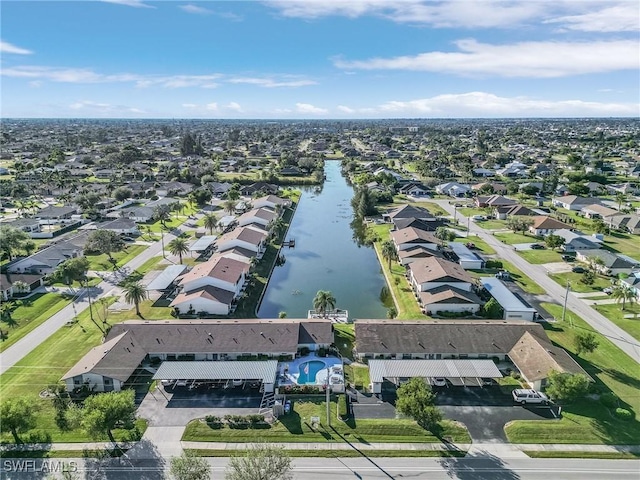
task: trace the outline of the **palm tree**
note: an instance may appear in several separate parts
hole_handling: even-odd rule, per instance
[[[180,264],[182,264],[183,254],[188,253],[189,249],[186,239],[181,237],[177,237],[171,241],[168,245],[168,249],[171,254],[179,256]]]
[[[390,240],[386,240],[382,245],[381,249],[381,253],[384,259],[388,260],[388,267],[391,271],[391,261],[395,259],[397,255],[394,243]]]
[[[139,309],[139,303],[144,300],[148,297],[148,293],[144,286],[139,282],[133,282],[127,283],[124,288],[125,294],[124,299],[129,303],[133,303],[135,306],[137,316],[141,316]]]
[[[330,291],[319,290],[313,300],[313,306],[316,312],[320,313],[324,316],[328,310],[334,309],[336,304],[336,299]]]
[[[232,200],[226,200],[223,204],[223,206],[224,210],[230,214],[234,214],[233,213],[235,209],[235,205],[236,203]]]
[[[212,214],[206,214],[204,218],[204,227],[208,229],[209,229],[211,236],[213,233],[213,229],[217,227],[218,222],[216,216]]]
[[[622,302],[622,311],[626,310],[625,309],[625,305],[627,301],[633,303],[636,299],[634,290],[625,283],[620,282],[614,289],[611,294],[612,298],[616,299],[617,303]]]
[[[160,221],[162,226],[166,226],[166,221],[170,220],[170,213],[171,211],[168,205],[162,204],[154,208],[153,216],[155,220]]]
[[[622,203],[625,202],[626,202],[627,196],[624,192],[617,192],[615,196],[615,198],[618,203],[618,211],[620,211]]]

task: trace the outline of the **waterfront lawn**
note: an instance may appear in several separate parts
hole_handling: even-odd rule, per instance
[[[528,250],[518,251],[517,252],[520,256],[532,264],[542,264],[556,262],[562,262],[561,254],[558,252],[547,248],[547,249]]]
[[[564,273],[550,274],[549,277],[556,281],[561,287],[566,288],[567,281],[569,281],[571,290],[578,293],[601,292],[604,288],[611,287],[611,282],[610,278],[598,275],[594,276],[594,283],[591,285],[587,285],[579,281],[584,277],[582,273],[566,272]]]
[[[355,329],[353,324],[334,324],[334,342],[339,351],[341,356],[350,360],[354,360],[353,352],[355,345]]]
[[[640,342],[640,305],[636,303],[630,304],[628,301],[625,306],[625,310],[622,310],[622,304],[602,304],[593,306],[596,310],[635,338]],[[625,315],[635,315],[631,318],[625,318]]]
[[[337,419],[337,404],[334,399],[331,403],[331,428],[327,428],[326,405],[323,396],[287,396],[292,402],[292,412],[280,417],[276,424],[254,429],[233,429],[226,426],[216,429],[199,420],[195,420],[189,423],[182,437],[182,441],[255,443],[255,442],[348,442],[355,444],[380,443],[392,442],[396,443],[427,443],[440,442],[443,436],[450,436],[454,442],[469,443],[470,439],[466,428],[454,422],[445,420],[441,423],[442,431],[439,438],[417,425],[415,421],[408,419],[351,419],[345,422]],[[311,416],[320,417],[320,426],[316,429],[311,428]]]
[[[7,334],[7,338],[0,343],[0,352],[4,351],[22,338],[70,303],[71,297],[67,295],[63,295],[55,293],[37,293],[23,300],[16,300],[12,302],[16,307],[11,313],[11,321],[0,324],[0,329]]]
[[[503,243],[510,245],[524,243],[535,243],[539,241],[537,237],[520,233],[506,232],[499,232],[494,234],[494,236]]]
[[[36,428],[21,435],[22,440],[26,442],[75,442],[108,441],[107,435],[93,439],[78,427],[62,431],[55,423],[55,411],[50,400],[40,398],[39,393],[49,385],[58,383],[63,375],[93,347],[101,343],[104,333],[90,320],[88,309],[78,315],[78,321],[70,326],[63,326],[11,368],[0,376],[0,398],[8,398],[25,397],[34,401],[38,408],[36,415]],[[146,421],[139,420],[134,430],[118,430],[114,432],[117,441],[126,441],[139,439],[146,428]],[[10,432],[3,432],[0,436],[0,443],[15,443]]]
[[[634,419],[625,421],[615,417],[610,410],[597,400],[586,399],[570,404],[562,405],[562,420],[526,421],[511,422],[504,428],[511,443],[561,443],[629,445],[640,445],[640,423],[637,418],[640,407],[640,400],[638,393],[640,386],[640,373],[635,362],[603,335],[593,329],[573,312],[568,312],[567,321],[563,324],[557,323],[542,323],[552,342],[566,350],[596,382],[596,388],[614,393],[620,400],[620,406],[629,410],[634,414]],[[595,335],[599,343],[595,351],[577,356],[575,349],[575,339],[576,335],[587,331]],[[543,303],[542,307],[557,319],[563,315],[561,305]]]
[[[116,264],[119,268],[123,266],[134,258],[147,248],[145,245],[126,245],[122,251],[112,253],[112,257],[116,260]],[[106,254],[101,254],[99,255],[86,255],[86,257],[89,262],[89,270],[102,271],[113,270],[113,265]]]

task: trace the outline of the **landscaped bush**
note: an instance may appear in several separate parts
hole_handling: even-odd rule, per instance
[[[496,260],[487,260],[485,263],[485,268],[488,269],[502,269],[503,265],[502,261]]]
[[[338,397],[338,413],[342,419],[346,419],[347,418],[349,414],[348,403],[347,395],[343,394]]]
[[[628,410],[623,408],[616,408],[615,413],[616,416],[621,419],[626,420],[630,420],[633,418],[633,414]]]
[[[462,318],[471,316],[474,314],[470,311],[455,312],[445,311],[437,311],[436,314],[437,315],[444,318]]]
[[[605,393],[600,396],[600,402],[604,405],[609,408],[613,408],[617,407],[618,403],[618,397],[614,394],[610,392],[606,393]]]
[[[222,420],[220,417],[213,415],[208,415],[204,418],[206,422],[209,427],[217,429],[222,428]]]
[[[291,386],[284,386],[284,392],[288,394],[318,394],[323,392],[319,387],[308,385],[301,385],[303,386],[295,385]]]

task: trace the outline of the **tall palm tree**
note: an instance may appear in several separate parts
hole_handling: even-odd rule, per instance
[[[129,303],[133,303],[135,306],[137,316],[141,316],[139,309],[139,303],[144,300],[148,297],[148,293],[144,286],[139,282],[130,282],[132,283],[127,283],[125,287],[124,286],[125,300]]]
[[[336,300],[331,291],[319,290],[313,300],[313,306],[316,312],[320,313],[324,316],[328,310],[334,309],[336,305]]]
[[[388,267],[391,271],[391,261],[395,259],[397,255],[394,243],[390,240],[386,240],[382,245],[381,249],[381,253],[384,259],[388,260]]]
[[[213,229],[217,227],[218,222],[216,216],[210,213],[205,215],[204,220],[204,227],[208,229],[209,229],[211,236],[213,233]]]
[[[614,288],[611,294],[612,298],[616,299],[617,303],[622,303],[622,307],[621,310],[625,311],[625,306],[626,302],[633,303],[636,298],[633,289],[629,287],[626,283],[621,282]]]
[[[617,192],[615,196],[615,198],[618,203],[618,211],[622,210],[621,209],[621,206],[623,202],[626,202],[627,196],[624,192]]]
[[[170,219],[170,214],[171,210],[167,204],[161,204],[154,208],[153,216],[155,220],[160,221],[162,226],[166,226],[166,222]]]
[[[235,202],[232,200],[226,200],[223,204],[223,206],[224,210],[230,214],[234,214],[233,213],[235,209],[236,202]]]
[[[169,242],[168,247],[169,252],[173,254],[179,256],[180,263],[182,265],[183,255],[189,251],[189,247],[185,238],[178,237]]]

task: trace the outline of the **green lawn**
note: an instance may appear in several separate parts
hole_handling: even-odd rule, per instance
[[[489,230],[502,230],[506,228],[507,228],[506,223],[506,221],[502,220],[490,219],[492,220],[488,220],[480,222],[477,224],[480,226],[484,229]]]
[[[493,235],[502,242],[509,245],[517,244],[522,243],[534,243],[540,241],[537,237],[530,235],[525,235],[521,233],[505,232],[500,232]]]
[[[328,449],[318,450],[290,449],[286,452],[289,457],[296,458],[304,457],[325,458],[368,457],[378,458],[381,457],[455,457],[465,457],[467,452],[458,450],[433,450],[429,449],[419,450],[395,450],[367,449],[365,453],[354,448],[349,450],[341,449]],[[216,449],[185,449],[185,452],[190,452],[199,457],[223,457],[242,456],[246,454],[246,450]],[[631,457],[619,457],[622,458],[633,458]]]
[[[631,304],[627,302],[625,306],[625,310],[621,310],[622,304],[601,304],[593,307],[598,311],[618,326],[640,341],[640,307],[637,303]],[[625,318],[623,317],[628,314],[634,314],[635,318]]]
[[[143,275],[144,275],[150,271],[155,270],[162,270],[166,267],[163,265],[159,265],[163,258],[162,256],[154,256],[149,259],[136,269],[136,271]]]
[[[346,381],[354,385],[356,389],[360,390],[367,389],[370,383],[369,369],[366,365],[354,364],[347,365],[343,368],[345,369]]]
[[[128,245],[122,251],[113,253],[112,256],[116,261],[118,268],[123,266],[134,258],[147,248],[145,245]],[[100,271],[111,270],[113,269],[113,265],[106,254],[99,255],[85,255],[89,262],[89,270],[95,270]]]
[[[492,255],[496,253],[495,250],[479,237],[474,235],[472,235],[466,238],[455,241],[463,244],[469,242],[473,243],[478,248],[481,253],[488,255]]]
[[[572,312],[568,312],[566,323],[543,324],[548,335],[553,343],[567,350],[595,381],[598,388],[611,391],[618,396],[623,406],[636,414],[632,421],[624,421],[614,417],[608,409],[598,401],[587,399],[571,404],[563,405],[562,420],[524,421],[512,422],[504,428],[511,443],[571,443],[594,444],[640,444],[640,423],[637,418],[640,407],[640,370],[635,362],[600,333],[593,331],[589,325]],[[596,334],[599,345],[595,351],[576,356],[574,341],[576,334],[587,331]],[[561,305],[543,303],[542,305],[554,318],[562,318],[562,309]]]
[[[609,278],[598,275],[595,276],[593,285],[587,285],[579,281],[583,278],[583,274],[571,272],[565,272],[567,273],[550,274],[549,277],[556,281],[561,287],[566,287],[567,281],[569,281],[571,290],[578,293],[601,292],[603,288],[611,287],[611,282]]]
[[[562,261],[561,254],[558,252],[547,248],[547,249],[530,250],[518,251],[517,253],[531,264],[542,264]]]
[[[526,451],[525,449],[524,453],[531,458],[569,458],[598,459],[636,459],[640,457],[640,454],[632,452],[592,452],[584,451],[586,452],[566,451]]]
[[[334,342],[340,353],[344,357],[353,360],[354,358],[353,351],[355,344],[355,331],[353,324],[334,324]]]
[[[49,438],[53,442],[85,442],[93,440],[84,432],[78,429],[64,431],[57,427],[54,420],[55,412],[50,400],[42,399],[37,395],[49,385],[57,383],[63,375],[93,347],[101,343],[104,334],[89,318],[89,313],[87,309],[79,315],[77,323],[63,327],[53,334],[0,377],[0,398],[26,397],[32,399],[39,407],[36,417],[36,429],[27,432],[22,436],[23,440],[39,441]],[[139,437],[140,432],[128,431],[116,431],[116,438],[120,440],[132,440]],[[0,442],[13,443],[11,433],[0,433]],[[143,432],[146,427],[146,422],[140,422],[138,426]],[[105,436],[95,440],[100,441],[109,440]]]
[[[613,232],[609,235],[605,235],[604,247],[615,252],[627,255],[640,261],[640,237],[636,235],[625,234],[623,233]]]
[[[428,431],[418,426],[416,422],[410,419],[356,420],[341,421],[337,419],[337,405],[335,401],[331,402],[331,429],[325,427],[327,423],[324,396],[288,396],[292,401],[292,413],[281,417],[279,422],[266,428],[248,429],[232,429],[226,426],[219,429],[213,429],[203,422],[196,420],[189,423],[182,437],[182,441],[232,442],[253,443],[258,441],[267,442],[348,442],[356,444],[395,442],[402,443],[425,443],[440,442],[441,440]],[[465,428],[454,422],[442,421],[442,436],[451,436],[453,442],[468,443],[470,439]],[[321,425],[317,430],[313,430],[310,425],[312,416],[319,416]]]
[[[8,337],[0,345],[0,353],[8,348],[44,322],[63,308],[70,303],[70,297],[54,293],[37,293],[26,299],[19,304],[11,314],[12,322],[1,322],[0,327],[4,332],[8,332]]]
[[[504,269],[510,272],[512,280],[516,282],[522,289],[529,293],[539,295],[546,293],[544,289],[534,282],[519,269],[509,262],[501,259]]]

